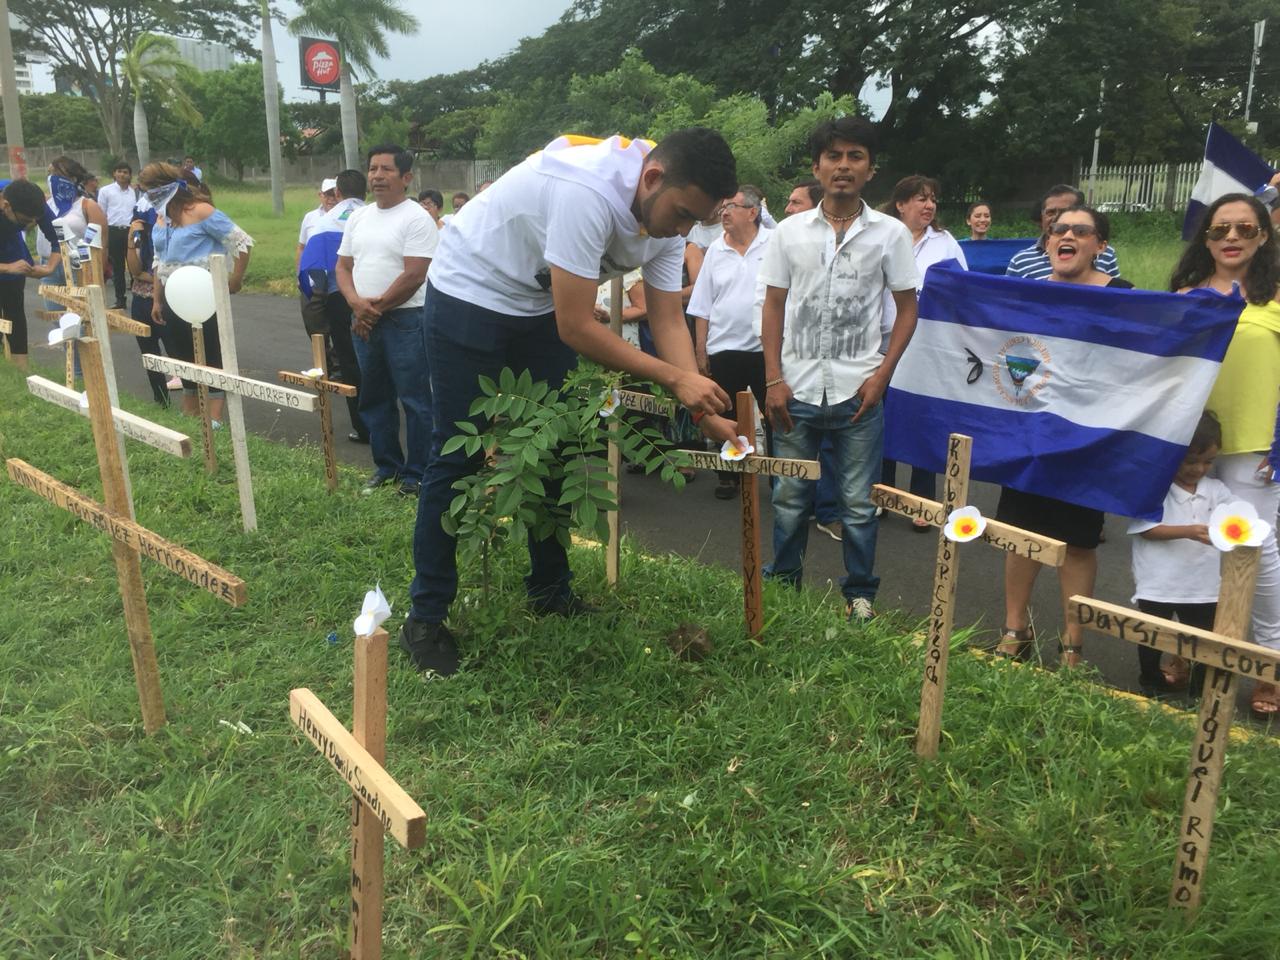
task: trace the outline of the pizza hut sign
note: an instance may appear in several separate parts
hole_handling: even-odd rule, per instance
[[[300,85],[305,88],[324,91],[336,91],[339,87],[340,65],[340,56],[338,48],[334,42],[319,38],[301,37],[299,41],[300,67]]]

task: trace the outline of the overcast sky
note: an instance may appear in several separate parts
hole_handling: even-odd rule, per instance
[[[393,35],[388,38],[390,57],[374,64],[378,79],[419,80],[429,76],[472,68],[485,60],[498,58],[513,49],[521,38],[540,35],[568,9],[571,0],[430,0],[402,0],[402,7],[417,17],[421,25],[420,31],[413,36]],[[280,80],[288,100],[316,100],[318,93],[300,90],[299,81],[298,42],[283,25],[277,24],[274,32]],[[279,7],[286,16],[293,17],[298,11],[298,4],[284,1]]]

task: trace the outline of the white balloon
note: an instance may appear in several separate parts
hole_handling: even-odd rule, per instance
[[[164,284],[164,298],[169,307],[181,318],[194,326],[198,326],[209,320],[216,310],[212,277],[208,270],[194,265],[185,265],[174,271]]]

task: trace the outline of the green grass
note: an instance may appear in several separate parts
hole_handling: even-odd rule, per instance
[[[940,763],[920,764],[911,752],[922,658],[909,626],[888,615],[867,630],[849,628],[832,597],[767,589],[768,642],[757,646],[742,638],[740,586],[731,573],[686,560],[624,554],[623,589],[606,595],[599,550],[575,550],[578,589],[606,607],[589,621],[531,620],[521,601],[522,552],[501,553],[487,603],[468,568],[455,618],[476,663],[451,680],[424,681],[391,650],[388,768],[428,812],[427,846],[414,853],[387,847],[387,957],[884,957],[889,958],[1272,957],[1280,929],[1272,893],[1280,882],[1277,748],[1267,740],[1232,746],[1202,916],[1189,932],[1165,907],[1190,739],[1189,724],[1103,695],[1083,679],[954,657]],[[169,725],[150,739],[141,730],[109,546],[100,534],[7,480],[0,480],[0,509],[9,533],[0,548],[0,954],[7,958],[329,958],[346,944],[348,849],[345,787],[287,719],[288,690],[307,685],[343,719],[350,718],[351,623],[365,589],[380,580],[399,614],[407,602],[413,505],[393,495],[361,497],[352,470],[335,496],[324,494],[319,455],[250,437],[261,532],[241,534],[225,433],[220,474],[130,444],[138,520],[245,578],[251,601],[235,611],[144,560]],[[87,421],[29,398],[14,370],[0,364],[0,454],[19,457],[96,497],[100,494]],[[683,620],[706,626],[717,648],[702,664],[675,660],[662,639]],[[246,722],[250,736],[218,724]]]

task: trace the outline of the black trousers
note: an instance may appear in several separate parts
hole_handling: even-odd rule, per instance
[[[7,277],[0,280],[0,316],[11,322],[13,329],[8,338],[11,353],[17,355],[28,355],[28,332],[24,298],[25,278],[21,277],[13,278]]]
[[[708,356],[712,379],[729,395],[730,407],[723,416],[736,421],[738,415],[736,407],[737,393],[742,390],[751,390],[757,404],[757,418],[764,423],[766,441],[764,454],[768,456],[772,448],[772,428],[764,414],[766,389],[763,353],[755,351],[722,351]],[[737,476],[733,473],[717,471],[717,475],[722,479]],[[748,441],[754,442],[754,437],[748,437]]]
[[[323,334],[326,339],[326,356],[330,379],[360,388],[360,371],[353,344],[351,328],[352,311],[340,292],[317,294],[310,298],[302,297],[301,312],[307,335]],[[363,438],[368,436],[368,432],[358,413],[358,396],[346,398],[351,423],[354,431]]]
[[[1174,620],[1188,626],[1212,631],[1216,612],[1216,603],[1170,603],[1147,600],[1139,598],[1136,603],[1140,611],[1165,619]],[[1163,676],[1160,670],[1161,650],[1139,644],[1137,650],[1140,667],[1140,682],[1145,685],[1159,687],[1163,686]],[[1202,687],[1205,668],[1203,664],[1193,662],[1189,690],[1195,695]]]
[[[128,226],[109,226],[108,231],[108,258],[111,265],[116,304],[124,304],[126,300],[127,275],[126,262],[128,230]]]

